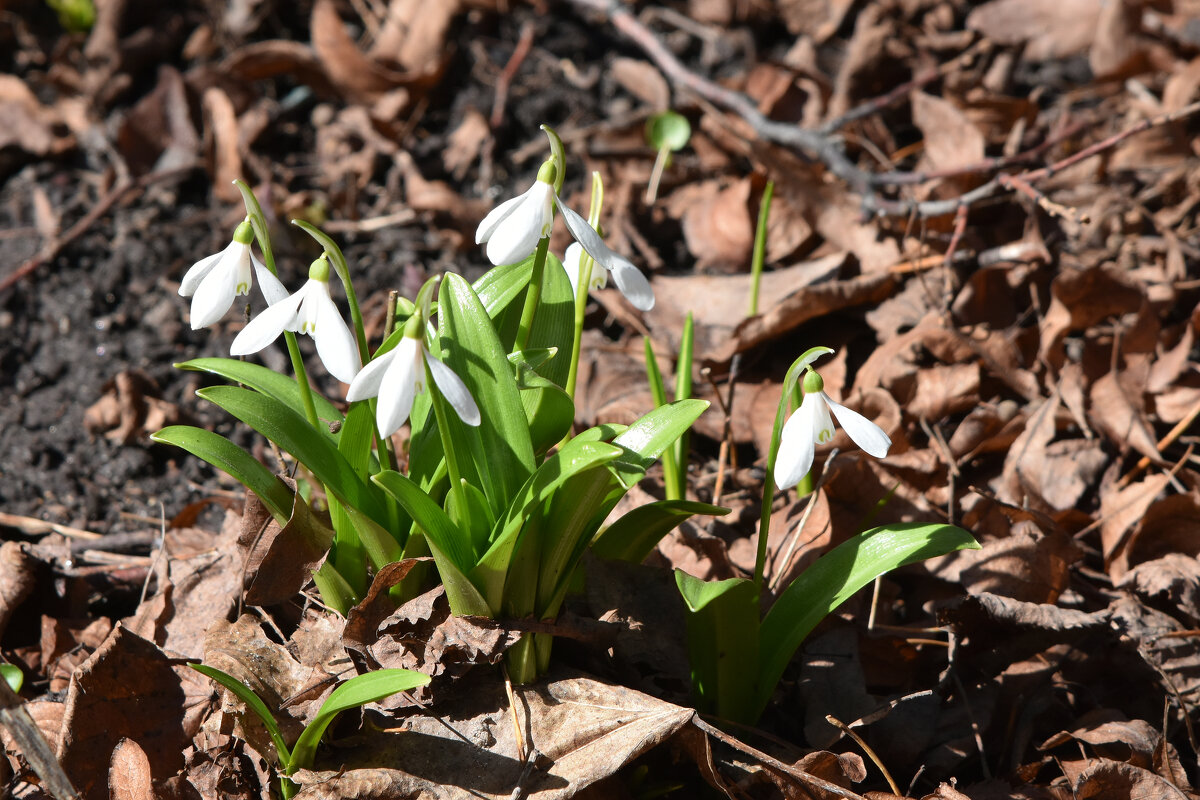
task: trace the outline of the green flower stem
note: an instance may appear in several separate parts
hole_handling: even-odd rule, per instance
[[[578,281],[575,300],[572,351],[565,391],[574,403],[579,360],[581,352],[581,338],[595,260],[585,251],[580,256]],[[603,184],[599,171],[593,171],[588,221],[590,226],[598,230],[599,220],[603,203]],[[570,439],[571,431],[567,432],[560,447]]]
[[[549,243],[549,237],[544,237],[539,242],[534,256],[533,269],[527,290],[513,351],[520,352],[527,348],[537,306],[540,301],[541,288],[548,251]]]
[[[424,364],[425,379],[443,448],[444,460],[450,485],[450,491],[458,495],[456,506],[461,510],[465,530],[471,530],[470,521],[470,506],[463,492],[461,475],[457,462],[456,450],[448,428],[448,416],[445,409],[445,401],[433,380],[428,364]]]

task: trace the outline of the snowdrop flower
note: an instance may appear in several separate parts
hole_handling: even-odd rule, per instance
[[[308,281],[296,292],[274,303],[246,325],[233,341],[230,351],[233,356],[247,355],[260,351],[287,330],[312,336],[319,356],[327,371],[342,382],[350,383],[358,372],[359,358],[356,342],[331,297],[329,285],[329,265],[324,255],[310,265]]]
[[[815,445],[829,442],[834,434],[833,420],[830,415],[830,410],[853,441],[867,453],[877,458],[885,457],[892,441],[880,427],[856,412],[833,401],[823,390],[823,378],[809,367],[803,379],[803,400],[800,407],[787,422],[782,431],[774,472],[775,481],[780,491],[796,485],[810,470],[814,459]]]
[[[197,261],[184,275],[178,292],[180,296],[191,296],[190,323],[193,330],[211,325],[225,315],[238,295],[248,295],[251,279],[251,267],[258,278],[260,289],[269,304],[273,304],[286,297],[288,293],[275,275],[253,256],[250,247],[254,235],[249,221],[242,221],[235,230],[231,244],[221,251]]]
[[[401,427],[410,415],[416,393],[425,391],[426,364],[439,390],[466,425],[477,426],[481,423],[480,412],[465,383],[447,366],[428,352],[422,339],[423,319],[421,313],[416,313],[407,322],[400,343],[392,350],[376,357],[359,372],[349,387],[346,399],[351,402],[377,396],[376,416],[380,435],[389,436]]]
[[[577,242],[573,242],[567,249],[561,262],[571,283],[573,294],[578,292],[578,283],[583,274],[581,263],[582,256],[584,252],[582,246]],[[604,288],[607,284],[607,271],[603,269],[593,269],[589,286],[589,290]]]
[[[502,203],[485,216],[476,231],[476,244],[486,243],[487,258],[495,265],[516,263],[533,253],[539,241],[549,236],[552,227],[554,206],[558,207],[572,236],[593,259],[596,264],[611,274],[618,288],[635,308],[646,311],[654,306],[654,296],[648,280],[630,261],[609,248],[584,218],[564,204],[554,191],[555,166],[552,159],[542,165],[534,185],[523,194]]]

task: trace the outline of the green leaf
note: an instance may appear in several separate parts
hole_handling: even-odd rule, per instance
[[[880,527],[858,534],[822,556],[786,588],[762,622],[762,658],[754,718],[759,716],[769,700],[772,691],[802,641],[823,618],[860,589],[890,570],[962,549],[979,549],[979,545],[967,531],[952,525],[920,523],[906,523]]]
[[[364,483],[356,471],[328,438],[315,434],[308,422],[278,400],[241,387],[217,386],[198,390],[197,394],[222,408],[276,444],[306,466],[321,483],[341,501],[360,510],[381,524],[386,524],[387,518],[382,499],[375,488]]]
[[[693,424],[696,419],[709,407],[709,403],[702,400],[690,399],[670,403],[647,413],[612,441],[627,451],[614,465],[624,486],[630,488],[639,481],[656,458]]]
[[[656,150],[666,149],[672,151],[677,151],[686,146],[690,138],[691,130],[690,124],[686,118],[677,112],[667,110],[651,116],[647,121],[645,128],[646,141]]]
[[[289,749],[271,712],[260,698],[246,685],[236,678],[216,668],[204,664],[188,663],[188,666],[213,680],[232,692],[260,718],[267,730],[277,751],[281,763],[285,768],[290,758]]]
[[[299,415],[304,416],[305,412],[299,387],[293,379],[258,364],[233,359],[212,357],[195,359],[174,364],[175,368],[212,374],[243,385],[280,400]],[[318,416],[322,422],[340,425],[344,420],[342,413],[329,401],[318,393],[311,393]],[[328,427],[324,430],[336,441],[337,434],[329,432]]]
[[[533,367],[520,357],[524,354],[516,353],[508,357],[515,363],[517,382],[528,421],[530,438],[536,454],[542,455],[552,446],[560,442],[569,430],[574,421],[575,406],[569,395],[556,384],[534,371]]]
[[[20,692],[23,685],[24,675],[21,669],[15,665],[7,663],[0,663],[0,673],[14,693]]]
[[[428,685],[430,677],[421,673],[404,669],[383,669],[356,676],[339,685],[323,703],[316,716],[301,734],[285,767],[286,774],[290,775],[299,769],[311,767],[317,746],[325,731],[338,714],[387,697],[393,694]]]
[[[170,426],[150,435],[153,441],[177,446],[193,454],[234,478],[259,498],[281,525],[286,523],[291,514],[293,493],[287,486],[245,450],[213,432],[190,426]]]
[[[676,569],[676,583],[688,609],[687,620],[688,646],[693,688],[700,709],[737,722],[753,722],[748,717],[755,695],[760,643],[758,593],[753,581],[738,578],[721,581],[704,581]]]
[[[428,541],[444,552],[459,570],[467,573],[474,565],[474,559],[470,551],[470,538],[456,526],[450,516],[415,483],[405,475],[391,470],[385,470],[372,477],[372,481],[397,500],[423,531]]]
[[[501,345],[489,316],[470,286],[461,277],[451,273],[444,276],[439,295],[439,337],[443,360],[467,385],[481,410],[482,422],[478,427],[467,426],[453,414],[449,415],[450,436],[455,443],[463,478],[478,486],[487,497],[494,516],[498,516],[532,473],[535,461],[526,417],[506,350]],[[467,462],[474,468],[468,471]]]
[[[694,515],[724,515],[730,512],[729,508],[697,502],[677,500],[667,500],[647,504],[634,509],[624,515],[600,534],[591,546],[592,552],[599,557],[640,563],[653,551],[659,540],[682,522]]]
[[[611,462],[623,453],[620,449],[604,443],[583,441],[578,436],[545,461],[513,498],[503,518],[497,522],[497,531],[492,538],[492,545],[469,576],[492,608],[499,608],[503,598],[508,569],[525,523],[531,514],[558,490],[570,477],[588,469]]]

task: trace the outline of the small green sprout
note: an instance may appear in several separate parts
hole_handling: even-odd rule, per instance
[[[663,172],[670,163],[670,153],[680,150],[687,145],[691,135],[691,128],[687,119],[679,113],[669,110],[653,115],[646,123],[645,134],[647,142],[658,151],[646,192],[645,199],[648,206],[654,203]]]

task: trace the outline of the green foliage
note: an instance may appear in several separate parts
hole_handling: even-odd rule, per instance
[[[188,663],[191,668],[210,678],[233,693],[261,720],[272,740],[281,774],[281,792],[286,799],[296,794],[297,786],[287,778],[298,770],[312,767],[318,745],[326,730],[338,714],[385,698],[394,694],[427,685],[431,678],[421,673],[404,669],[384,669],[356,676],[340,684],[324,702],[311,722],[305,728],[290,749],[271,711],[252,689],[237,678],[214,667],[202,664]]]

